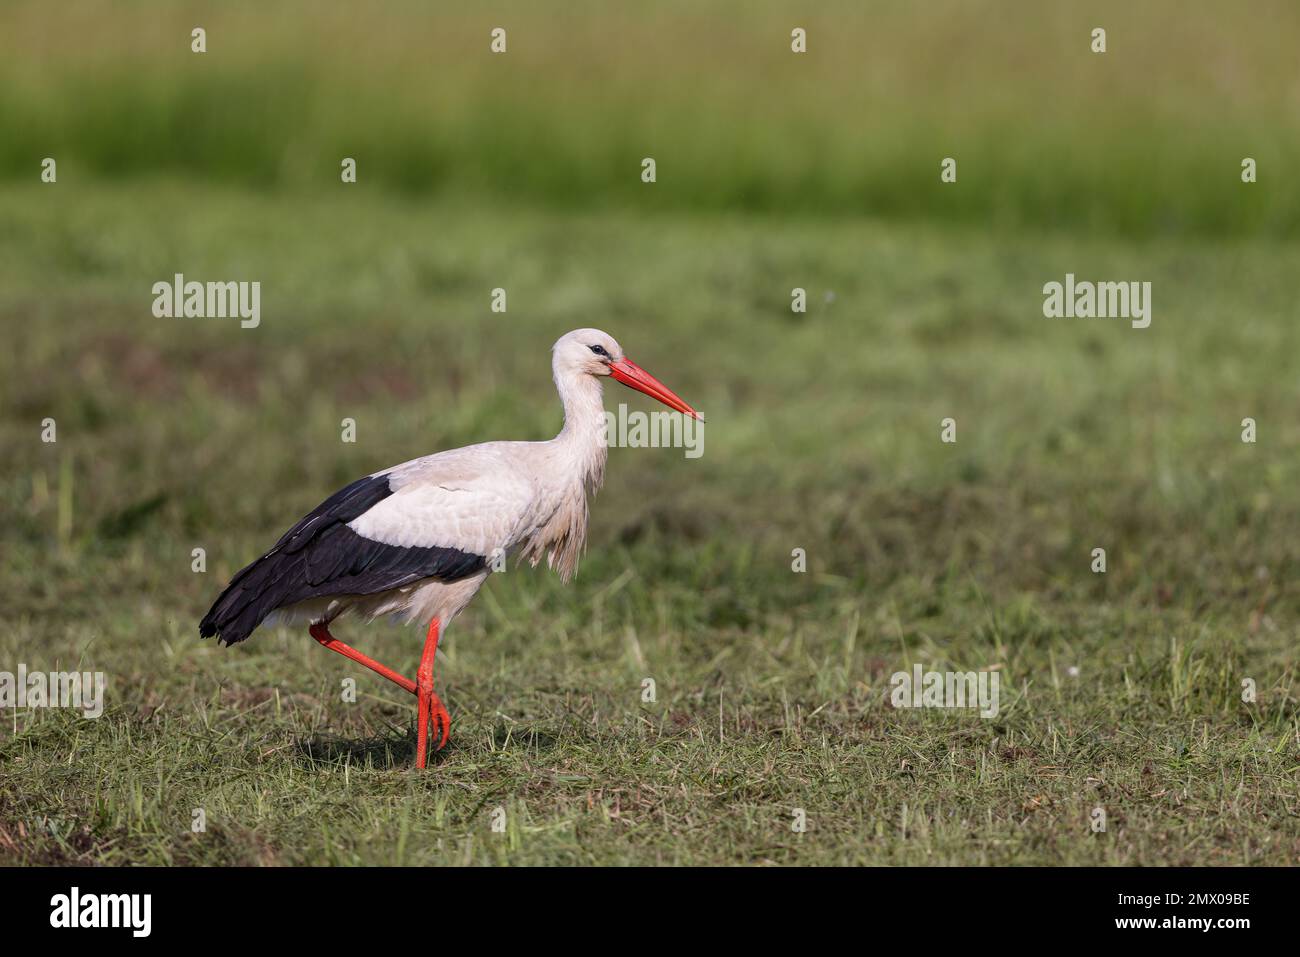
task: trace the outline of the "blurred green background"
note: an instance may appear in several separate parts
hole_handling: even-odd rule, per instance
[[[68,2],[54,5],[18,0],[0,12],[0,174],[25,182],[42,155],[63,155],[68,177],[189,176],[256,189],[313,193],[336,182],[339,156],[357,157],[364,187],[424,197],[472,192],[565,207],[760,211],[792,216],[874,216],[1106,229],[1136,234],[1213,233],[1289,234],[1300,221],[1296,116],[1300,98],[1295,62],[1300,7],[1285,0],[1253,3],[1242,11],[1208,0],[1072,4],[966,0],[800,3],[750,2],[615,4],[597,2],[442,4]],[[1245,154],[1258,159],[1269,190],[1242,191],[1234,173]],[[646,154],[657,158],[665,188],[648,192],[634,174]],[[958,157],[961,188],[936,189],[939,159]],[[508,54],[488,55],[488,32],[497,25],[508,29]],[[809,53],[791,55],[789,33],[796,24],[809,31]],[[209,32],[208,53],[190,53],[188,32],[199,24]],[[1092,27],[1108,29],[1108,52],[1089,53]]]
[[[0,7],[0,498],[4,513],[0,664],[107,670],[110,710],[98,721],[36,709],[0,719],[0,861],[29,863],[1294,863],[1299,853],[1296,696],[1298,468],[1296,245],[1300,5],[1160,3],[561,4],[9,2]],[[601,326],[709,419],[701,459],[674,450],[614,449],[577,582],[519,568],[494,578],[440,647],[439,690],[453,714],[452,746],[427,776],[410,776],[412,707],[299,632],[267,629],[232,651],[197,640],[196,623],[230,575],[327,494],[358,476],[431,451],[494,438],[549,438],[560,426],[547,350],[564,331]],[[912,666],[1002,671],[1000,717],[893,711],[887,678]],[[1043,283],[1078,278],[1153,282],[1153,324],[1042,318]],[[154,319],[152,284],[179,272],[194,280],[260,280],[263,321]],[[418,632],[343,621],[338,636],[413,674]],[[488,809],[510,809],[507,837],[487,833]],[[789,52],[792,27],[808,29],[808,54]],[[809,811],[809,833],[790,832],[791,807]],[[358,160],[358,183],[339,182],[341,157]],[[1089,52],[1092,27],[1108,29],[1108,53]],[[942,157],[958,159],[958,183],[939,182]],[[342,679],[358,679],[359,704],[338,700]],[[1242,157],[1259,161],[1259,183],[1240,182]],[[495,26],[508,29],[508,53],[487,50]],[[808,290],[808,313],[790,312],[791,288]],[[39,181],[45,156],[58,159],[58,184]],[[208,53],[190,53],[192,27],[206,28]],[[489,311],[494,287],[508,289],[509,312]],[[1107,574],[1088,570],[1096,546],[1108,548]],[[938,440],[946,416],[958,420],[955,446]],[[190,812],[201,805],[210,830],[191,835]],[[1244,417],[1257,419],[1259,442],[1240,442]],[[1091,832],[1094,807],[1107,808],[1110,831]],[[657,159],[657,183],[640,182],[644,156]],[[57,419],[58,443],[39,441],[44,418]],[[340,442],[342,418],[357,420],[357,443]],[[191,572],[192,548],[206,548],[207,572]],[[1258,683],[1258,702],[1240,701],[1242,678]],[[640,701],[644,677],[656,678],[658,701]],[[808,572],[791,571],[792,549],[807,550]],[[650,405],[620,389],[606,404]]]

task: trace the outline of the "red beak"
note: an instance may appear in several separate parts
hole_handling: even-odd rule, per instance
[[[626,357],[610,363],[611,376],[621,383],[656,399],[670,408],[704,422],[701,415],[660,381]]]

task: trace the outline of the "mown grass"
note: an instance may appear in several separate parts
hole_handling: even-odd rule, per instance
[[[340,2],[122,3],[17,1],[0,8],[0,175],[19,182],[36,177],[43,157],[56,157],[66,178],[188,176],[250,188],[313,191],[337,183],[342,157],[356,158],[361,183],[407,196],[484,195],[559,207],[710,210],[1087,229],[1129,235],[1295,235],[1300,223],[1300,129],[1295,122],[1294,63],[1300,8],[1287,0],[1252,3],[1247,13],[1215,0],[1107,0],[1086,5],[972,0],[799,3],[736,0],[699,4],[678,0],[646,7],[579,0],[561,5],[495,1],[467,8],[405,0],[368,8]],[[1246,189],[1239,179],[1244,156],[1259,162],[1259,186]],[[790,31],[798,25],[808,30],[808,53],[790,53]],[[657,160],[659,188],[643,188],[640,161]],[[939,186],[942,158],[958,160],[958,184]],[[489,53],[489,30],[507,28],[507,54]],[[190,53],[190,30],[208,30],[208,53]],[[1090,52],[1091,30],[1108,29],[1107,53]]]
[[[50,709],[10,713],[0,729],[0,860],[9,863],[650,863],[1285,864],[1300,851],[1295,674],[1298,425],[1294,417],[1297,245],[1267,241],[1122,241],[1044,232],[616,210],[570,211],[453,197],[418,204],[360,186],[311,195],[260,193],[184,181],[92,186],[75,180],[0,189],[0,312],[9,335],[1,360],[5,593],[0,609],[0,669],[80,667],[109,673],[109,710],[97,721]],[[593,505],[591,550],[573,587],[526,568],[497,575],[444,641],[438,685],[454,716],[453,743],[427,774],[412,773],[412,703],[300,633],[269,630],[233,650],[198,641],[195,623],[230,574],[327,493],[354,477],[427,451],[490,438],[544,438],[559,427],[546,350],[562,331],[599,325],[709,416],[704,456],[689,461],[676,450],[614,450],[607,487]],[[1000,669],[1003,697],[999,716],[892,710],[888,676],[917,662],[934,669]],[[175,273],[263,281],[263,324],[152,318],[150,285]],[[1066,274],[1153,282],[1153,325],[1043,319],[1041,285]],[[420,652],[418,631],[346,623],[338,634],[410,674]],[[791,287],[810,290],[809,313],[790,313]],[[508,288],[509,313],[489,312],[489,290]],[[958,419],[957,444],[938,441],[943,417]],[[1088,571],[1095,546],[1108,549],[1107,574]],[[1259,421],[1258,443],[1239,441],[1244,416]],[[39,441],[44,417],[58,420],[58,443]],[[357,419],[358,442],[340,442],[342,418]],[[207,549],[207,573],[191,572],[192,548]],[[791,832],[792,809],[808,811],[808,833]],[[807,549],[808,572],[791,572],[792,549]],[[357,679],[358,703],[340,700],[345,678]],[[1095,807],[1107,811],[1106,833],[1089,830]],[[1241,702],[1244,678],[1257,682],[1258,702]],[[506,809],[507,833],[490,830],[494,809]],[[194,809],[206,811],[207,831],[190,832]],[[657,701],[641,701],[643,679],[655,679]]]

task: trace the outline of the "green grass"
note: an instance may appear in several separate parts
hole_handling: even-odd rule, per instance
[[[651,6],[570,0],[559,6],[514,0],[458,6],[393,0],[374,11],[336,0],[286,0],[272,9],[251,0],[111,3],[10,0],[0,11],[0,178],[33,181],[45,156],[57,159],[64,181],[94,177],[125,180],[167,175],[310,196],[337,183],[342,157],[356,158],[361,184],[407,197],[482,195],[568,208],[709,211],[1079,228],[1120,235],[1295,236],[1300,220],[1300,136],[1293,91],[1300,7],[1290,0],[1256,0],[1247,14],[1220,0],[1101,0],[1083,5],[1032,0],[833,0],[812,5],[778,0],[671,0]],[[1243,188],[1240,163],[1249,155],[1259,162],[1259,184]],[[656,188],[642,186],[639,165],[649,155],[659,164]],[[489,30],[508,29],[508,53],[489,53]],[[1090,52],[1090,31],[1100,25],[1109,31],[1106,54]],[[958,160],[958,183],[940,185],[942,158]],[[789,51],[793,26],[808,30],[808,53]],[[208,53],[190,52],[190,30],[208,30]]]
[[[993,229],[535,207],[450,197],[415,204],[362,186],[307,198],[177,182],[99,185],[0,187],[0,314],[9,333],[0,362],[4,599],[0,606],[0,670],[80,667],[109,674],[108,711],[96,721],[53,709],[5,712],[0,729],[0,863],[644,863],[1287,864],[1300,852],[1295,673],[1300,422],[1294,419],[1299,245],[1264,241],[1129,241]],[[298,632],[267,630],[233,650],[198,641],[196,622],[228,577],[299,515],[349,479],[425,452],[491,438],[545,438],[559,427],[546,350],[561,332],[599,325],[709,417],[704,456],[690,461],[674,450],[613,450],[606,489],[593,503],[591,547],[574,586],[522,567],[494,578],[444,641],[438,686],[453,715],[452,745],[426,774],[412,772],[414,703]],[[891,709],[888,676],[917,662],[938,669],[1000,668],[1003,696],[998,717]],[[152,318],[150,285],[173,274],[263,281],[263,324]],[[1065,275],[1152,281],[1153,325],[1042,318],[1042,283]],[[422,636],[416,629],[342,623],[338,636],[413,675]],[[791,287],[810,291],[807,316],[789,312]],[[508,288],[509,313],[489,312],[489,290]],[[1088,571],[1093,547],[1108,549],[1108,573]],[[957,444],[938,441],[943,417],[958,419]],[[358,420],[357,444],[339,442],[341,418]],[[1259,443],[1239,441],[1244,416],[1258,419]],[[58,420],[58,443],[40,443],[42,418]],[[192,548],[207,549],[207,574],[190,571]],[[791,832],[792,808],[808,811],[808,833]],[[808,572],[791,572],[791,549],[807,549]],[[1242,679],[1258,683],[1258,703],[1240,702]],[[1088,815],[1101,806],[1109,829],[1091,834]],[[341,701],[343,679],[356,678],[359,701]],[[640,701],[643,678],[656,680],[657,702]],[[490,830],[496,807],[507,809],[507,833]],[[193,809],[205,809],[207,831],[190,833]]]

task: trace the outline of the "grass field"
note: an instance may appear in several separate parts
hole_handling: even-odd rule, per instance
[[[61,190],[57,218],[38,188],[5,191],[0,286],[16,335],[2,358],[6,580],[0,661],[107,671],[109,710],[98,720],[31,708],[0,733],[0,857],[18,862],[511,862],[1288,863],[1298,851],[1295,687],[1297,425],[1292,415],[1296,309],[1282,278],[1300,266],[1294,245],[1131,244],[858,224],[794,226],[750,219],[595,215],[375,202],[302,204],[192,187]],[[679,450],[613,450],[609,485],[594,505],[592,546],[575,587],[512,566],[450,630],[438,678],[455,721],[452,744],[429,775],[411,774],[412,705],[299,632],[269,631],[232,650],[197,641],[195,623],[226,579],[298,515],[350,478],[424,452],[489,437],[544,438],[559,426],[545,349],[560,331],[589,321],[606,328],[710,417],[703,457],[688,461]],[[259,329],[223,320],[154,320],[142,276],[167,275],[178,258],[195,274],[225,275],[252,262],[268,288]],[[1042,319],[1039,279],[1066,271],[1150,275],[1157,289],[1152,326]],[[1003,709],[996,719],[890,708],[888,675],[911,666],[1002,669]],[[339,634],[412,674],[421,637],[395,626],[342,627]],[[789,313],[789,288],[802,283],[815,299],[806,317]],[[487,289],[509,287],[510,313],[490,314]],[[957,444],[939,442],[939,419],[957,417]],[[1261,423],[1257,445],[1239,441],[1244,415]],[[1107,547],[1109,572],[1090,573],[1090,549]],[[38,441],[43,417],[58,420],[57,444]],[[354,446],[339,441],[343,416],[359,423]],[[1089,813],[1106,807],[1108,832],[1090,833]],[[191,572],[191,548],[207,549],[208,573]],[[494,808],[508,809],[508,834],[489,830]],[[1241,704],[1242,678],[1258,682],[1259,702]],[[343,678],[358,679],[358,703],[340,701]],[[790,571],[794,547],[808,550],[808,573]],[[641,703],[642,678],[655,678],[658,702]],[[808,811],[809,831],[790,831],[794,807]],[[207,832],[190,834],[192,809],[205,809]]]
[[[222,0],[141,0],[137,2],[13,0],[0,12],[0,158],[0,177],[28,179],[43,157],[57,156],[68,177],[149,178],[164,174],[312,197],[336,189],[340,156],[357,158],[360,184],[414,198],[482,192],[557,208],[762,212],[782,216],[926,218],[944,222],[1110,230],[1128,235],[1295,236],[1300,225],[1300,139],[1294,64],[1300,9],[1292,0],[1256,0],[1245,13],[1219,0],[1097,0],[1084,4],[1005,0],[828,0],[814,4],[784,0],[668,0],[648,6],[589,0],[491,0],[468,7],[422,0],[386,0],[379,10],[337,0]],[[1261,190],[1243,191],[1237,174],[1244,155],[1259,161]],[[958,159],[960,189],[934,188],[945,155]],[[661,189],[645,190],[636,173],[646,155],[657,160]],[[808,31],[808,54],[791,55],[790,32],[798,24]],[[488,53],[489,30],[508,29],[506,55]],[[1107,54],[1089,52],[1091,29],[1108,28]],[[190,53],[190,30],[208,30],[207,54]]]
[[[1294,864],[1300,855],[1298,638],[1300,242],[1294,3],[1257,3],[1246,18],[1209,3],[1055,5],[961,2],[818,5],[806,60],[787,53],[794,4],[669,4],[641,11],[580,2],[563,15],[512,2],[466,16],[411,2],[364,22],[338,4],[139,4],[9,3],[0,14],[0,349],[0,671],[102,670],[109,680],[103,717],[44,708],[0,709],[0,864]],[[710,420],[698,460],[677,449],[613,449],[577,582],[519,566],[495,576],[440,646],[437,686],[453,717],[452,742],[424,774],[413,772],[414,702],[297,631],[266,629],[231,650],[198,640],[196,623],[231,575],[328,494],[355,478],[427,452],[496,438],[548,439],[560,427],[547,350],[566,330],[603,327]],[[151,285],[174,275],[262,282],[261,323],[153,317]],[[998,671],[1000,714],[893,709],[889,677],[912,668]],[[1065,277],[1152,282],[1152,322],[1043,318],[1043,286]],[[414,675],[423,632],[343,619],[335,634],[400,671]],[[511,53],[489,62],[487,29],[508,23]],[[1111,28],[1105,59],[1086,51],[1095,19]],[[606,405],[650,409],[649,400],[611,385]],[[210,28],[206,60],[187,51],[193,24]],[[940,157],[960,160],[958,184],[938,184]],[[337,181],[344,155],[358,157],[358,184]],[[1241,184],[1239,162],[1259,158],[1260,182]],[[638,179],[644,155],[659,157],[658,183]],[[58,157],[58,184],[38,180],[44,156]],[[807,314],[790,311],[792,288],[808,290]],[[508,313],[489,310],[495,287],[508,289]]]

